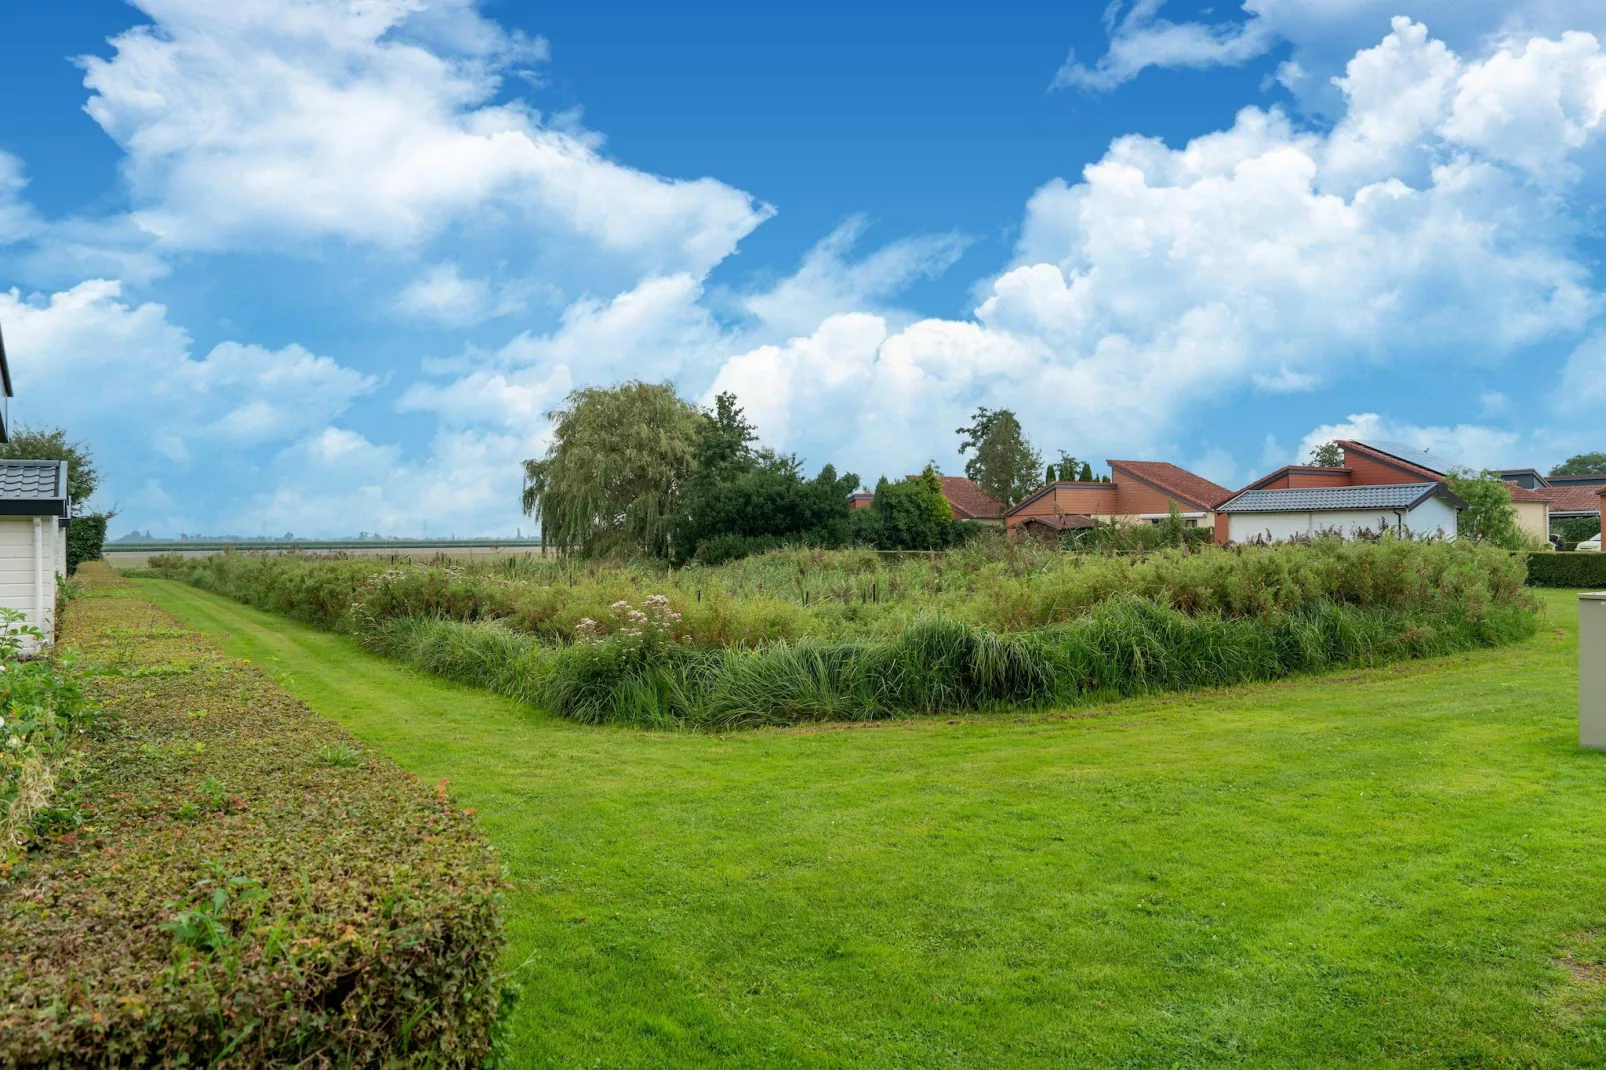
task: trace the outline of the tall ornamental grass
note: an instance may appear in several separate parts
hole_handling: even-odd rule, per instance
[[[582,723],[719,728],[885,718],[967,710],[1058,706],[1093,700],[1199,687],[1218,687],[1279,679],[1295,673],[1369,666],[1511,642],[1534,634],[1538,617],[1525,605],[1501,605],[1475,618],[1460,613],[1411,614],[1383,606],[1363,608],[1332,603],[1238,619],[1213,612],[1193,614],[1136,597],[1122,595],[1064,624],[1010,634],[936,617],[914,623],[895,636],[705,649],[618,635],[556,648],[498,622],[466,623],[416,617],[393,621],[369,639],[375,648],[426,671],[486,687]]]
[[[580,722],[721,727],[889,717],[944,711],[1063,704],[1103,697],[1271,680],[1300,672],[1369,665],[1508,642],[1533,633],[1538,613],[1520,558],[1466,544],[1385,539],[1373,542],[1316,541],[1305,545],[1171,550],[1138,556],[1061,554],[997,545],[942,556],[781,551],[713,570],[578,566],[572,561],[509,562],[488,566],[238,554],[153,561],[157,571],[247,603],[352,634],[372,647],[429,672],[490,688]]]
[[[684,621],[677,641],[700,648],[761,647],[777,642],[894,637],[925,618],[940,617],[1009,633],[1068,622],[1104,602],[1127,594],[1196,614],[1243,618],[1312,608],[1324,603],[1408,611],[1458,611],[1475,617],[1489,607],[1524,600],[1525,563],[1511,555],[1466,544],[1385,539],[1374,542],[1315,541],[1308,545],[1170,550],[1140,555],[1058,554],[1035,547],[992,544],[944,554],[879,554],[869,551],[778,551],[719,567],[670,571],[650,563],[603,567],[570,560],[516,560],[492,564],[406,563],[293,555],[225,554],[199,559],[157,558],[153,571],[306,622],[364,637],[391,621],[417,616],[464,622],[503,621],[509,628],[555,645],[574,642],[583,621],[604,618],[612,605],[663,595]]]

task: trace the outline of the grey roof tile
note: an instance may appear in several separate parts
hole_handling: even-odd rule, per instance
[[[1217,511],[1230,513],[1331,511],[1408,508],[1434,491],[1443,489],[1440,483],[1413,483],[1406,484],[1372,485],[1291,489],[1266,489],[1245,491],[1221,505]]]
[[[65,476],[65,462],[38,460],[0,460],[0,500],[13,501],[64,501],[66,497]]]

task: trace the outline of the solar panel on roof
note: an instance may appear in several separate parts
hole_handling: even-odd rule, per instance
[[[1422,450],[1401,443],[1386,441],[1372,441],[1356,440],[1371,448],[1416,466],[1441,475],[1448,474],[1453,466],[1451,462]]]

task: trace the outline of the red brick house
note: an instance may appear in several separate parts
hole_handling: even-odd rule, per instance
[[[1095,522],[1157,523],[1168,516],[1173,503],[1189,526],[1209,527],[1214,521],[1214,507],[1230,496],[1232,492],[1198,475],[1166,462],[1110,460],[1111,483],[1084,483],[1076,481],[1059,481],[1047,484],[1005,514],[1005,523],[1012,533],[1031,522],[1055,518],[1080,518],[1078,522],[1058,526],[1033,524],[1043,530],[1090,526]]]

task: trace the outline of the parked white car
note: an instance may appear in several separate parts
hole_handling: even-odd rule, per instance
[[[1582,552],[1602,552],[1602,537],[1599,532],[1596,535],[1577,544],[1576,550]]]

